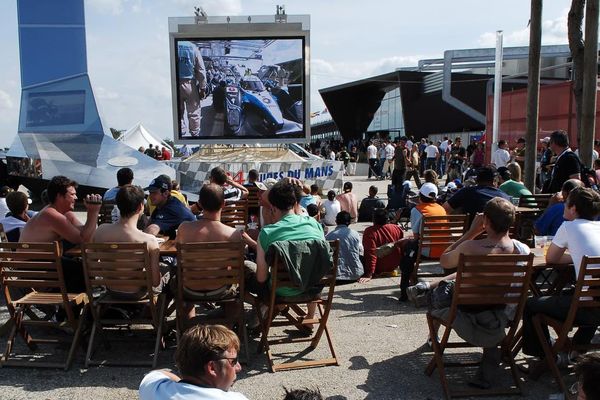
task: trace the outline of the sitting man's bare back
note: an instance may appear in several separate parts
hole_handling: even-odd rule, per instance
[[[120,213],[120,219],[117,223],[111,224],[104,224],[98,227],[92,238],[92,242],[96,243],[115,242],[125,242],[146,243],[147,245],[150,257],[150,269],[152,273],[152,283],[156,290],[162,290],[161,284],[161,277],[159,267],[159,246],[156,237],[150,234],[140,231],[137,227],[137,222],[144,209],[144,192],[137,186],[126,185],[119,189],[116,196],[116,203]],[[134,293],[138,291],[139,287],[121,287],[118,291],[125,292]]]

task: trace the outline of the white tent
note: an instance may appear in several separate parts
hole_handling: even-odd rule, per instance
[[[139,122],[126,131],[118,140],[137,150],[141,147],[148,148],[150,144],[162,146],[166,147],[170,151],[173,156],[174,154],[174,149],[169,145],[146,129],[141,122]]]

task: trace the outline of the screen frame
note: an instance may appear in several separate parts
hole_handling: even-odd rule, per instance
[[[310,40],[309,31],[302,28],[302,24],[296,23],[268,23],[224,24],[208,24],[178,25],[178,31],[169,33],[171,73],[172,111],[173,121],[173,140],[175,144],[182,145],[186,144],[195,146],[205,144],[270,144],[293,143],[306,143],[310,141]],[[258,138],[200,137],[196,138],[179,138],[179,129],[177,73],[176,57],[177,53],[176,42],[182,40],[200,41],[219,40],[245,40],[265,39],[299,39],[303,41],[302,55],[304,63],[303,102],[304,116],[303,133],[302,137],[286,138],[282,137]]]

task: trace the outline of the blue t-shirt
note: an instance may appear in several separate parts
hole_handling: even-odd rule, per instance
[[[112,202],[116,201],[116,196],[120,188],[120,187],[117,186],[110,189],[105,192],[103,197],[103,201],[108,202]]]
[[[448,201],[449,205],[454,209],[462,208],[463,212],[467,214],[474,214],[479,212],[483,212],[483,210],[488,201],[495,197],[500,197],[510,201],[510,197],[502,191],[494,187],[486,186],[480,186],[478,185],[464,188],[455,193]]]
[[[195,221],[196,218],[192,212],[182,203],[176,197],[169,196],[167,202],[164,206],[155,208],[155,209],[151,217],[150,223],[158,225],[161,233],[169,236],[169,238],[174,239],[176,235],[176,230],[181,223],[185,221]]]
[[[554,236],[561,224],[565,221],[563,217],[564,209],[564,203],[560,202],[562,203],[557,203],[548,208],[537,220],[534,225],[535,228],[540,235],[549,235]]]

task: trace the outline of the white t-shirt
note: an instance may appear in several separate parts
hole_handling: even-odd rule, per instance
[[[141,400],[163,400],[167,399],[188,400],[248,400],[245,396],[238,392],[226,391],[216,388],[208,388],[186,383],[175,382],[159,371],[152,371],[143,378],[139,388],[139,395]]]
[[[4,218],[7,213],[10,212],[6,202],[6,198],[4,197],[0,197],[0,218]]]
[[[330,160],[335,161],[336,155],[337,154],[333,151],[331,151],[329,157]]]
[[[446,151],[448,148],[448,140],[443,140],[445,141],[442,141],[439,147],[440,147],[441,152],[446,152]]]
[[[436,157],[439,153],[439,151],[437,147],[435,145],[431,144],[425,148],[425,153],[426,151],[427,158],[436,158]]]
[[[376,159],[377,157],[377,147],[372,144],[367,147],[368,158],[371,159]]]
[[[335,199],[332,202],[328,199],[322,202],[322,206],[325,210],[325,215],[323,219],[326,225],[331,226],[336,226],[336,218],[337,214],[341,211],[341,206],[339,201]]]
[[[385,157],[387,160],[391,160],[394,156],[395,148],[392,144],[387,144],[385,148]]]
[[[591,221],[583,219],[574,219],[576,220],[563,222],[557,231],[552,241],[552,243],[561,248],[568,249],[574,264],[576,275],[578,277],[582,259],[584,255],[593,256],[600,256],[600,240],[597,239],[600,237],[600,221]]]
[[[492,156],[492,163],[497,167],[495,168],[505,167],[510,160],[510,155],[508,151],[500,148],[496,150]]]

